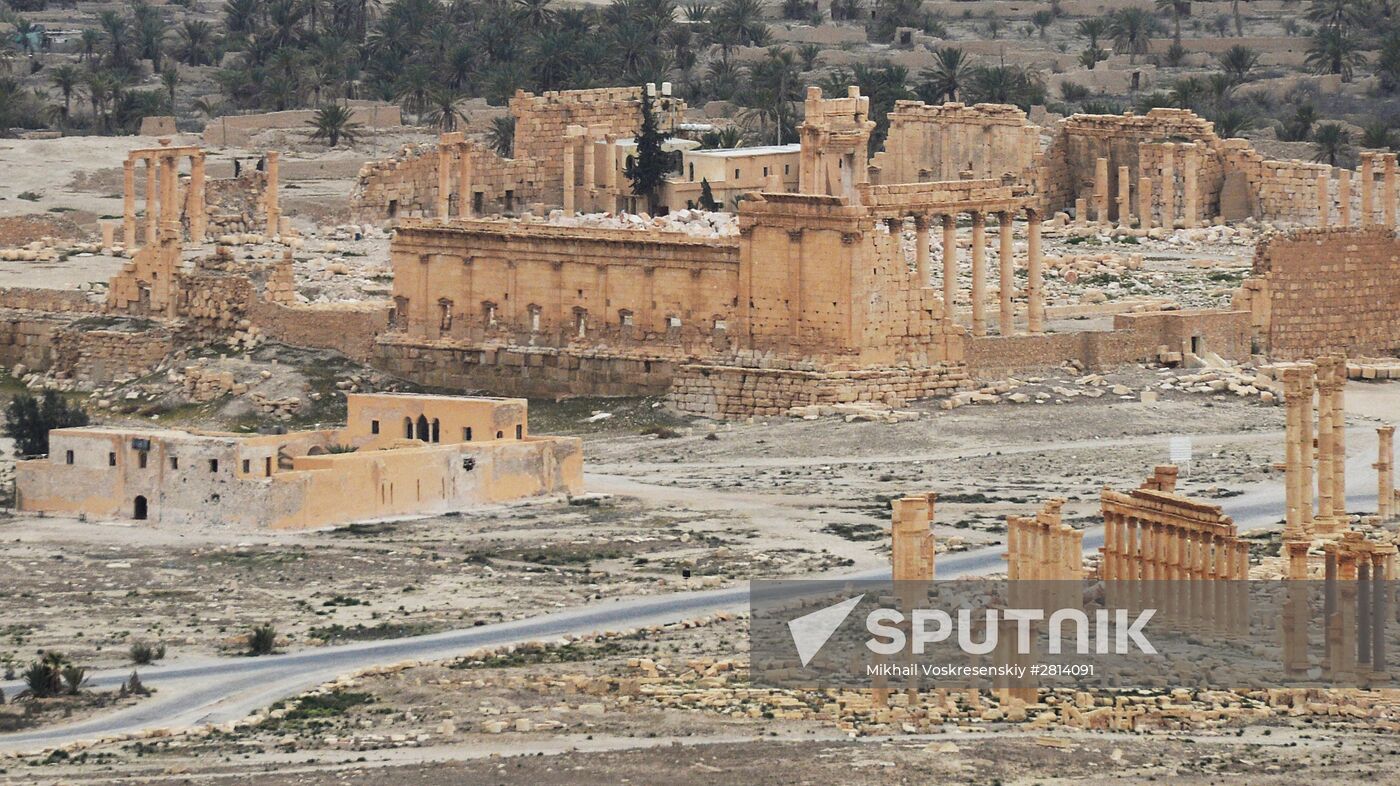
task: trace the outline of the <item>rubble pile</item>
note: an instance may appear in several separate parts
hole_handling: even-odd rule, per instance
[[[712,238],[738,236],[737,214],[723,212],[712,212],[695,209],[683,209],[661,216],[652,217],[646,214],[618,213],[596,213],[567,215],[561,210],[552,210],[544,221],[549,225],[558,226],[634,230],[651,230],[683,233],[697,237]],[[523,220],[531,220],[528,215]]]

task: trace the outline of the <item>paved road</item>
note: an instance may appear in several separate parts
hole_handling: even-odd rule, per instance
[[[258,658],[191,659],[141,670],[142,682],[158,691],[151,697],[128,708],[69,725],[0,736],[0,752],[29,751],[149,729],[175,728],[240,719],[274,702],[356,670],[410,660],[446,660],[478,647],[505,645],[615,629],[668,623],[721,611],[742,611],[748,604],[747,587],[687,592],[599,603],[520,620],[424,636],[321,648]],[[1239,496],[1221,500],[1222,508],[1243,528],[1275,526],[1284,510],[1281,477]],[[944,579],[1000,572],[1004,565],[999,546],[946,555],[939,558],[938,573]],[[1361,479],[1373,477],[1366,455],[1357,455],[1348,460],[1348,508],[1358,510],[1374,508],[1375,490],[1362,485]],[[128,676],[130,669],[94,673],[91,683],[94,688],[114,688]],[[1102,527],[1087,528],[1083,542],[1086,553],[1102,546]],[[889,575],[886,569],[830,577],[844,579],[876,579]],[[11,694],[20,686],[11,682],[1,687]]]

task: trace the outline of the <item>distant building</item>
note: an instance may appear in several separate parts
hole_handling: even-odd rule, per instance
[[[387,394],[352,394],[348,398],[345,428],[266,435],[94,426],[51,431],[49,457],[17,463],[17,505],[20,510],[116,519],[148,520],[167,526],[202,524],[275,529],[312,528],[375,518],[442,513],[540,495],[575,493],[582,488],[582,450],[577,438],[530,436],[525,399]]]

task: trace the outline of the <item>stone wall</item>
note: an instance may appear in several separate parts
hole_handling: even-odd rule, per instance
[[[209,216],[207,231],[212,235],[253,232],[262,232],[266,227],[265,199],[266,185],[266,173],[251,169],[234,178],[212,179],[206,181],[206,203]]]
[[[405,147],[396,157],[366,164],[362,169],[351,196],[351,212],[357,222],[374,223],[388,220],[435,217],[438,192],[438,176],[439,154],[437,145],[414,145]],[[477,142],[467,142],[472,162],[472,206],[475,214],[488,214],[521,210],[543,199],[536,166],[532,160],[519,158],[505,159]],[[452,199],[450,209],[455,216],[462,216],[462,208]]]
[[[92,300],[86,292],[68,289],[52,289],[9,287],[0,287],[0,309],[13,309],[60,313],[100,313],[104,306],[102,300]]]
[[[249,313],[250,323],[269,339],[288,345],[316,349],[330,349],[360,363],[369,363],[375,356],[376,338],[388,329],[391,308],[390,301],[379,301],[306,305],[288,305],[259,299],[252,304]]]
[[[631,139],[640,127],[641,86],[549,92],[537,96],[520,90],[509,101],[510,115],[515,119],[514,142],[510,158],[503,158],[477,140],[466,141],[472,157],[472,215],[522,211],[536,204],[551,207],[563,204],[565,136],[570,125],[589,129],[591,139],[611,135]],[[436,145],[409,146],[393,158],[364,165],[351,198],[351,209],[356,221],[367,222],[436,216],[439,159]],[[672,129],[684,113],[684,102],[670,97],[658,97],[655,104],[662,130]],[[575,156],[575,183],[584,183],[582,156]],[[449,212],[458,216],[465,215],[453,199]]]
[[[292,110],[287,111],[242,115],[228,115],[212,119],[203,130],[203,140],[206,145],[228,147],[248,147],[257,133],[268,129],[290,129],[309,130],[307,124],[315,118],[316,110]],[[353,121],[367,128],[388,128],[402,125],[400,109],[396,104],[351,101],[349,105]]]
[[[1127,166],[1131,177],[1140,177],[1139,145],[1144,142],[1203,141],[1213,150],[1219,142],[1211,124],[1188,110],[1155,108],[1144,115],[1093,115],[1077,114],[1065,120],[1045,156],[1046,167],[1041,184],[1041,195],[1051,209],[1069,209],[1079,197],[1093,202],[1097,158],[1108,158],[1110,216],[1117,218],[1114,196],[1118,193],[1117,175],[1119,166]],[[1130,205],[1137,206],[1137,182],[1130,184]],[[1201,201],[1201,210],[1208,210],[1209,201]],[[1154,181],[1154,188],[1160,189],[1160,181]],[[1178,169],[1175,176],[1180,177],[1182,169]]]
[[[392,247],[396,326],[412,337],[455,340],[467,344],[494,342],[510,345],[616,349],[646,345],[655,356],[682,351],[709,353],[726,344],[738,286],[738,247],[732,238],[707,239],[676,232],[566,227],[511,222],[469,221],[446,225],[412,222],[400,227]]]
[[[874,156],[871,163],[879,171],[873,182],[886,184],[959,179],[964,172],[971,172],[972,178],[1000,178],[1008,174],[1017,179],[1030,178],[1028,171],[1038,164],[1040,149],[1040,128],[1029,122],[1024,112],[1015,106],[994,104],[964,105],[960,103],[929,105],[914,101],[898,101],[889,116],[890,126],[884,150]]]
[[[1226,140],[1222,147],[1226,171],[1240,173],[1248,185],[1249,201],[1247,205],[1250,215],[1257,219],[1279,222],[1291,222],[1316,226],[1319,220],[1317,181],[1320,174],[1331,178],[1332,169],[1329,165],[1292,160],[1285,161],[1269,160],[1249,146],[1244,140]],[[1359,198],[1359,180],[1353,182],[1353,195]],[[1330,190],[1335,191],[1335,186],[1329,186]]]
[[[1394,318],[1400,311],[1400,278],[1395,273],[1400,264],[1400,242],[1391,229],[1371,228],[1304,229],[1263,239],[1256,248],[1252,278],[1246,280],[1235,305],[1250,312],[1252,325],[1269,356],[1279,359],[1302,359],[1337,353],[1353,355],[1388,355],[1400,348],[1400,322]]]
[[[75,322],[54,334],[52,374],[61,379],[73,379],[82,387],[105,384],[118,380],[142,376],[154,370],[174,349],[174,335],[166,326],[148,320],[132,319],[85,318]]]
[[[619,396],[662,395],[669,390],[676,363],[672,360],[598,349],[515,346],[489,346],[465,347],[448,342],[411,340],[392,332],[378,338],[375,365],[397,375],[431,387],[455,391],[488,391],[493,394],[539,397],[569,395]]]
[[[912,400],[947,395],[972,386],[965,369],[952,364],[938,364],[921,368],[903,367],[869,367],[856,370],[838,370],[771,367],[737,358],[731,363],[684,364],[676,368],[669,400],[680,411],[716,418],[783,415],[792,407],[820,404],[871,402],[900,406]]]
[[[55,337],[71,320],[60,315],[4,309],[0,311],[0,364],[12,370],[20,364],[31,370],[48,370],[53,365],[53,349]]]
[[[1087,369],[1104,370],[1134,362],[1180,361],[1186,352],[1211,352],[1234,361],[1248,360],[1251,350],[1249,320],[1247,312],[1203,310],[1130,313],[1115,315],[1113,331],[1089,331],[1008,337],[990,336],[968,340],[966,359],[970,374],[981,381],[1051,369],[1075,359]]]

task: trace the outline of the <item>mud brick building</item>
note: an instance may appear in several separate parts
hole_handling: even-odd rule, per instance
[[[434,514],[539,495],[576,493],[582,489],[582,453],[579,439],[530,436],[524,400],[394,394],[350,394],[347,399],[348,420],[345,428],[271,435],[194,432],[160,428],[88,427],[53,430],[49,457],[17,463],[17,506],[20,510],[148,520],[161,527],[210,521],[238,529],[284,529],[322,527],[366,519]]]

